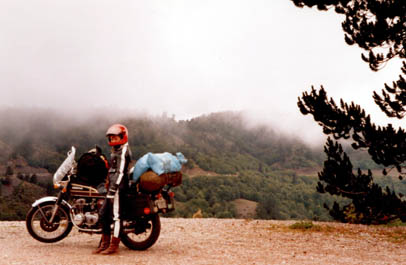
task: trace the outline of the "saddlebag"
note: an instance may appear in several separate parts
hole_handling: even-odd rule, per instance
[[[141,175],[140,180],[140,189],[144,190],[145,191],[152,192],[157,191],[161,189],[166,185],[177,186],[181,184],[182,182],[182,173],[180,172],[166,173],[159,175],[154,172],[155,171],[149,170]]]
[[[130,219],[133,219],[137,217],[145,215],[144,210],[145,208],[149,208],[151,213],[154,211],[154,207],[153,203],[150,198],[150,196],[146,194],[139,193],[137,194],[127,194],[125,203],[126,207],[125,216]]]

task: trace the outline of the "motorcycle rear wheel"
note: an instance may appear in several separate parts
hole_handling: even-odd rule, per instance
[[[148,224],[151,226],[142,233],[135,233],[135,231],[127,233],[125,233],[121,236],[121,240],[126,247],[133,250],[141,250],[139,251],[145,250],[151,247],[157,240],[160,234],[161,226],[160,222],[160,218],[158,214],[153,214],[148,220]]]
[[[41,242],[48,243],[53,243],[61,240],[67,236],[70,232],[73,226],[70,220],[69,215],[69,210],[66,206],[60,205],[57,211],[54,219],[52,223],[49,223],[48,221],[52,215],[53,210],[56,202],[45,202],[30,209],[27,215],[26,220],[26,226],[29,233],[33,238]]]

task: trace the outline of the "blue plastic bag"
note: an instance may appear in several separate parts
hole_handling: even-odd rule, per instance
[[[134,167],[133,178],[134,181],[137,181],[141,175],[149,169],[153,170],[156,174],[160,175],[165,173],[176,172],[180,171],[182,167],[182,164],[186,163],[187,161],[183,154],[178,151],[175,156],[168,152],[162,153],[151,153],[149,152],[139,159]]]
[[[150,167],[148,164],[148,157],[150,153],[147,153],[137,161],[134,167],[133,175],[132,177],[134,181],[137,181],[142,174],[147,171]]]

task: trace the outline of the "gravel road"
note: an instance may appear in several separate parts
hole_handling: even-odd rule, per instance
[[[155,245],[145,251],[131,251],[121,244],[119,253],[111,256],[95,255],[90,254],[99,242],[99,235],[92,235],[79,233],[74,228],[68,237],[59,242],[51,244],[41,243],[31,238],[26,230],[24,222],[0,222],[0,264],[19,264],[23,265],[34,264],[147,264],[155,265],[160,264],[231,264],[235,265],[260,264],[394,264],[406,264],[406,252],[404,246],[406,242],[406,228],[402,227],[393,228],[332,223],[325,223],[313,222],[318,229],[307,231],[288,228],[294,221],[253,220],[231,219],[183,219],[161,218],[162,229],[160,237]]]

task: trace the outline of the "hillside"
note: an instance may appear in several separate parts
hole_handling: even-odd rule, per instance
[[[320,149],[313,149],[297,139],[276,133],[273,129],[264,125],[254,125],[246,119],[243,113],[223,112],[206,115],[185,121],[177,121],[166,116],[156,117],[137,116],[115,120],[126,125],[129,130],[129,141],[133,154],[133,158],[137,159],[148,152],[182,152],[188,159],[184,172],[183,185],[174,189],[179,206],[171,216],[190,217],[200,209],[204,217],[216,217],[220,218],[241,217],[248,202],[250,218],[273,219],[303,219],[330,220],[329,215],[322,205],[332,203],[333,198],[317,193],[315,188],[317,183],[316,171],[320,168],[324,156]],[[79,155],[97,144],[108,154],[108,148],[105,137],[105,130],[114,122],[102,116],[75,119],[62,114],[39,109],[32,110],[14,109],[13,111],[0,109],[0,123],[8,125],[0,127],[0,145],[4,151],[0,153],[0,206],[9,201],[32,202],[34,196],[25,189],[17,197],[14,191],[24,185],[30,184],[37,187],[37,198],[46,193],[52,193],[51,175],[65,158],[67,152],[73,144],[78,150]],[[370,161],[361,153],[355,153],[359,164],[370,165]],[[21,218],[21,210],[0,217],[0,219]],[[383,184],[396,185],[391,179],[386,179]],[[17,181],[10,185],[9,181],[12,176]]]
[[[176,121],[165,116],[159,117],[133,117],[113,121],[126,124],[129,130],[129,140],[135,159],[148,152],[181,151],[189,158],[191,164],[196,163],[201,168],[208,171],[214,171],[221,174],[231,174],[243,169],[264,170],[271,166],[278,168],[297,168],[313,166],[321,162],[321,153],[310,148],[298,140],[275,133],[272,129],[263,125],[253,126],[245,119],[242,113],[224,112],[211,114],[184,121]],[[46,168],[52,171],[56,169],[72,145],[79,147],[79,153],[86,151],[96,144],[108,152],[104,132],[113,122],[106,118],[92,117],[78,121],[56,113],[49,113],[39,110],[34,111],[14,110],[13,117],[9,115],[10,111],[0,110],[0,123],[8,125],[0,127],[0,143],[5,151],[0,154],[0,161],[6,162],[10,157],[19,155],[25,158],[31,166]]]

